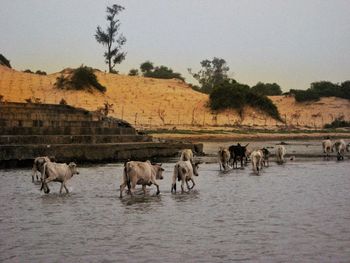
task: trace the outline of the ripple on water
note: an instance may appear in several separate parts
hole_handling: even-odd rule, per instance
[[[145,197],[141,191],[132,198],[129,194],[119,199],[119,188],[123,165],[108,165],[84,167],[80,169],[81,175],[73,177],[69,182],[70,194],[58,194],[60,184],[52,183],[50,187],[52,192],[47,195],[39,191],[40,185],[31,183],[30,169],[16,169],[4,172],[0,170],[0,179],[2,184],[0,214],[0,261],[5,262],[21,261],[40,262],[74,261],[139,262],[231,262],[237,261],[284,262],[294,261],[305,262],[334,261],[345,262],[350,260],[350,212],[349,208],[350,196],[350,161],[341,162],[315,160],[304,162],[288,162],[282,166],[270,162],[270,167],[264,168],[260,176],[251,176],[251,167],[220,172],[217,164],[202,164],[200,168],[200,176],[195,178],[196,186],[189,192],[170,193],[173,163],[163,163],[165,179],[160,182],[160,195],[156,196],[154,187],[149,187]]]

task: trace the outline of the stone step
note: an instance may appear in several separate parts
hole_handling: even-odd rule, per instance
[[[116,143],[94,144],[56,144],[48,146],[46,145],[5,145],[0,147],[0,167],[6,167],[6,162],[30,161],[39,156],[54,156],[56,162],[65,162],[74,161],[78,163],[81,162],[99,162],[114,161],[119,162],[125,160],[144,160],[156,157],[166,157],[177,156],[180,150],[187,148],[195,150],[196,146],[191,143],[178,143],[168,142],[164,143],[146,142],[140,142],[136,143]]]
[[[0,135],[136,135],[136,130],[133,128],[116,128],[94,127],[36,127],[10,127],[0,126]]]
[[[35,144],[85,144],[108,143],[112,143],[135,142],[146,142],[152,140],[150,136],[138,135],[0,135],[0,145],[12,145]]]

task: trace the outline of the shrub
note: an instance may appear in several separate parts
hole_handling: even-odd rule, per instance
[[[322,97],[330,97],[332,96],[346,99],[350,99],[350,81],[346,81],[341,84],[342,85],[332,83],[328,81],[323,81],[319,82],[315,82],[311,83],[311,87],[309,89],[305,90],[299,90],[291,89],[289,92],[295,96],[296,101],[300,102],[307,101],[318,100]]]
[[[30,73],[33,74],[34,72],[29,69],[27,69],[22,72],[26,73]]]
[[[346,127],[350,127],[350,121],[346,121],[342,118],[338,118],[333,121],[333,122],[329,124],[325,124],[324,127],[325,128],[337,128]]]
[[[46,75],[48,74],[44,71],[38,70],[34,73],[36,74],[41,75]]]
[[[67,105],[67,103],[65,99],[63,98],[62,98],[59,103],[61,105]]]
[[[270,115],[272,117],[280,121],[282,121],[279,113],[277,108],[270,99],[265,96],[257,94],[251,91],[248,85],[241,84],[233,80],[226,80],[213,89],[209,97],[209,104],[212,110],[217,110],[229,108],[232,108],[237,110],[241,117],[243,116],[243,110],[245,105],[250,105],[263,111]]]
[[[96,89],[101,92],[105,92],[106,88],[99,83],[95,74],[94,73],[92,68],[86,66],[82,66],[78,68],[72,71],[73,72],[66,77],[62,75],[56,78],[55,86],[58,88],[64,89],[79,90],[89,90]]]
[[[0,55],[0,65],[3,65],[7,67],[11,68],[10,62],[6,57],[1,54]]]
[[[139,74],[139,73],[138,69],[130,69],[129,73],[127,74],[130,76],[138,76]]]
[[[140,67],[141,72],[142,72],[144,77],[158,78],[161,79],[172,79],[174,78],[179,79],[183,81],[186,80],[180,75],[182,74],[173,71],[172,69],[162,65],[154,67],[152,62],[148,61],[145,61],[147,62],[142,63]]]
[[[256,85],[251,88],[251,91],[257,94],[262,95],[269,96],[278,95],[282,95],[282,91],[279,85],[275,83],[271,84],[270,83],[266,83],[258,82]]]

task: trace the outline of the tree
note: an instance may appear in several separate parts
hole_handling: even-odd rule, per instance
[[[207,59],[202,61],[201,64],[200,62],[202,68],[199,72],[195,73],[193,73],[191,69],[188,69],[189,73],[198,81],[201,86],[201,91],[205,93],[211,93],[214,88],[215,87],[222,82],[228,78],[227,73],[229,71],[229,67],[227,65],[225,60],[220,58],[214,57],[211,61]]]
[[[106,8],[107,15],[106,20],[107,18],[108,25],[105,32],[102,30],[100,26],[97,27],[95,37],[98,43],[102,44],[102,45],[107,47],[107,51],[104,53],[105,61],[109,68],[109,72],[112,73],[114,68],[116,64],[120,64],[126,57],[126,53],[121,51],[122,46],[126,43],[126,39],[119,31],[121,23],[117,17],[119,13],[125,9],[125,8],[119,5],[115,4]]]
[[[154,69],[153,63],[149,61],[147,61],[145,62],[140,65],[140,69],[143,74],[144,75],[150,72]]]
[[[7,67],[11,68],[10,62],[6,57],[1,54],[0,55],[0,65],[3,65]]]

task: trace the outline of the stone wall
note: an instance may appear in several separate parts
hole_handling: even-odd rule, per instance
[[[108,118],[95,113],[65,105],[36,104],[28,103],[0,103],[0,167],[14,166],[21,163],[30,164],[36,156],[49,156],[54,157],[56,161],[61,162],[73,161],[78,162],[102,162],[111,161],[115,162],[129,159],[138,160],[143,160],[156,157],[167,157],[177,155],[181,149],[188,148],[202,152],[201,146],[189,143],[171,142],[153,142],[150,136],[138,134],[136,130],[128,123],[122,120],[114,118]]]

